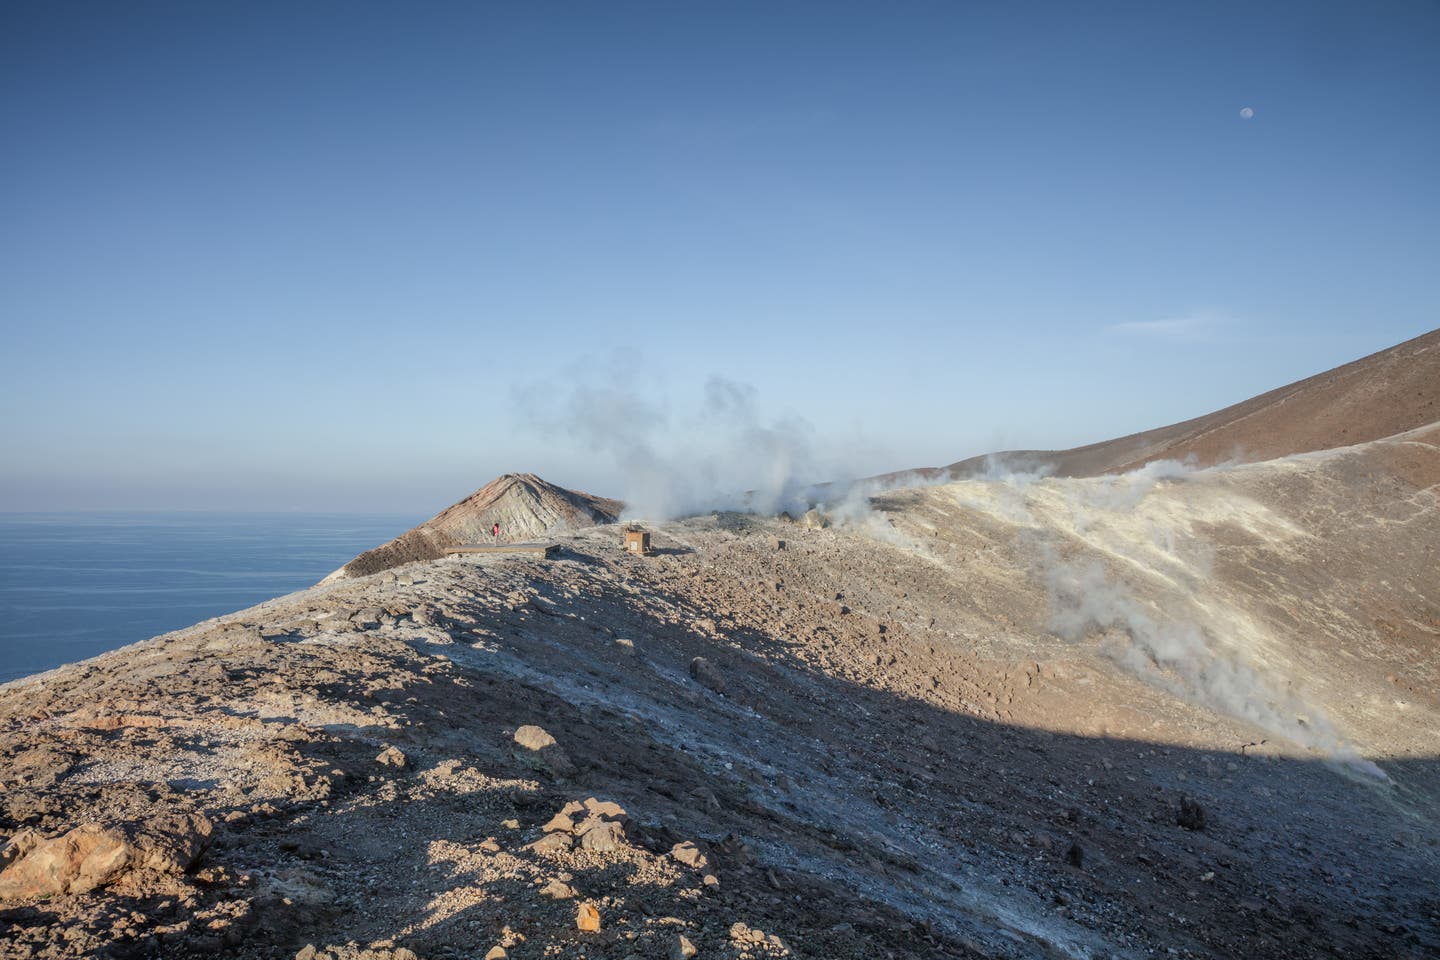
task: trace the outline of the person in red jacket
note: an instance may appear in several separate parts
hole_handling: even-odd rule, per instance
[[[498,522],[495,522],[492,527],[492,536],[498,540],[499,532],[500,528]]]

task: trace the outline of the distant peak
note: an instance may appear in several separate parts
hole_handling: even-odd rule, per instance
[[[493,480],[488,486],[493,486],[502,484],[511,485],[519,483],[537,486],[549,487],[554,486],[533,473],[505,473]]]
[[[557,486],[530,472],[504,473],[429,520],[385,544],[364,553],[336,573],[341,576],[363,575],[412,561],[434,559],[442,555],[444,546],[460,543],[515,542],[602,523],[615,522],[624,506],[621,502]]]

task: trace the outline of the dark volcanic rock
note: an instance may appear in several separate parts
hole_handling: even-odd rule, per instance
[[[1204,829],[1206,825],[1206,812],[1203,806],[1197,801],[1189,797],[1181,797],[1176,819],[1177,824],[1186,830],[1199,831]]]

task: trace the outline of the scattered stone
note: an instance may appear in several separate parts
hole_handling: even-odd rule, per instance
[[[601,801],[594,797],[590,797],[585,800],[582,808],[593,816],[609,819],[622,819],[627,816],[626,811],[619,804],[612,801]]]
[[[517,758],[531,765],[548,769],[552,772],[563,775],[573,772],[576,767],[557,742],[554,737],[541,727],[534,725],[523,725],[514,732],[514,741],[518,748],[513,752]]]
[[[734,865],[747,865],[752,862],[753,857],[748,846],[738,834],[730,833],[714,847],[714,852],[720,856],[723,862]]]
[[[379,626],[381,617],[384,611],[377,606],[363,608],[350,615],[350,623],[363,629],[373,629]]]
[[[529,845],[529,849],[544,855],[550,855],[571,849],[574,843],[574,837],[568,833],[560,832],[553,832],[547,834],[540,839]]]
[[[770,542],[771,546],[774,551],[783,551],[786,547],[786,541],[778,537],[771,537]]]
[[[209,842],[214,825],[200,815],[158,817],[142,823],[110,828],[97,823],[84,824],[52,840],[38,840],[33,833],[19,836],[10,864],[0,874],[0,901],[83,893],[112,882],[128,869],[170,874],[182,873],[190,867]]]
[[[669,948],[669,960],[690,960],[698,955],[698,950],[692,941],[681,933],[675,937]]]
[[[615,646],[621,653],[634,656],[636,653],[636,647],[634,641],[626,638],[616,638],[614,642]]]
[[[169,874],[181,874],[190,869],[210,843],[213,833],[213,823],[200,814],[158,816],[143,823],[135,842],[138,853],[136,860],[136,868]]]
[[[1072,841],[1065,852],[1065,861],[1070,865],[1079,868],[1083,866],[1084,852],[1078,841]]]
[[[580,931],[597,932],[602,928],[598,909],[591,903],[587,901],[580,904],[577,909],[576,926]]]
[[[705,853],[694,843],[690,841],[684,841],[674,845],[670,852],[671,857],[680,863],[697,870],[706,870],[709,865],[709,860]]]
[[[12,863],[27,854],[44,840],[39,833],[32,829],[25,829],[14,835],[0,849],[0,872]]]
[[[619,822],[602,820],[595,823],[581,834],[581,848],[599,852],[614,852],[628,846],[623,827]]]
[[[1189,797],[1182,797],[1176,819],[1177,824],[1182,828],[1193,831],[1200,831],[1204,829],[1206,824],[1206,811],[1199,802]]]
[[[536,725],[523,725],[516,730],[513,737],[515,743],[526,749],[537,752],[557,745],[556,739],[543,728]]]
[[[507,960],[508,954],[506,950],[502,946],[496,945],[491,948],[485,955],[484,960]]]
[[[567,833],[573,833],[575,829],[575,825],[570,816],[564,813],[558,813],[543,825],[542,831],[546,833],[562,832]]]
[[[750,944],[769,946],[783,953],[789,953],[783,942],[778,936],[768,935],[762,930],[750,927],[742,922],[734,922],[729,929],[729,935],[743,953]]]
[[[725,680],[718,670],[707,660],[703,657],[694,657],[689,666],[689,673],[696,682],[716,693],[722,695],[726,694],[727,686]]]
[[[295,960],[420,960],[416,952],[404,947],[389,947],[390,941],[383,941],[364,948],[354,940],[342,945],[328,945],[318,948],[313,944],[308,944],[295,954]],[[236,947],[244,941],[232,926],[224,938],[225,946]],[[192,945],[207,950],[218,950],[218,942],[212,946],[204,944],[204,940],[212,938],[190,941]]]
[[[108,883],[129,865],[137,851],[122,831],[97,824],[84,824],[59,837],[38,842],[22,857],[18,858],[0,874],[0,900],[13,900],[87,892]]]
[[[392,767],[403,770],[408,764],[408,759],[405,754],[396,747],[390,745],[373,759],[382,766]]]
[[[30,789],[41,790],[50,788],[69,774],[78,758],[76,754],[49,744],[42,744],[21,752],[6,762],[4,779],[13,786],[21,784]],[[127,725],[129,721],[143,719],[138,717],[103,717],[81,723],[84,727],[97,730],[112,730]],[[163,719],[147,717],[143,720],[151,725],[163,725]]]
[[[557,900],[572,899],[578,895],[576,889],[556,878],[551,880],[540,891],[542,895]]]

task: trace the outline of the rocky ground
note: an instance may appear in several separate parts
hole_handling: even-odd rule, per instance
[[[0,689],[0,955],[8,957],[850,957],[1430,957],[1440,952],[1440,708],[1439,457],[1434,430],[1325,455],[1215,471],[1078,480],[1007,477],[892,492],[838,528],[730,513],[653,526],[655,556],[627,556],[613,525],[564,534],[554,558],[447,557],[330,583]]]

